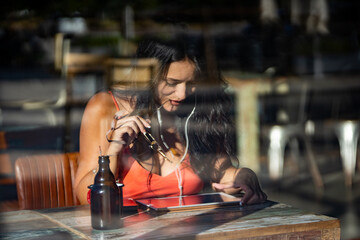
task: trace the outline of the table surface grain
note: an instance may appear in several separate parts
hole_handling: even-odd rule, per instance
[[[340,223],[338,219],[322,215],[313,214],[281,203],[267,201],[266,203],[240,207],[232,207],[179,212],[158,213],[125,209],[123,219],[123,227],[113,230],[101,231],[92,229],[91,224],[90,209],[87,205],[65,208],[34,210],[25,210],[0,213],[0,239],[121,239],[249,239],[340,239]]]

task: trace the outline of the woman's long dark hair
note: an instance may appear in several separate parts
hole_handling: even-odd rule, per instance
[[[151,82],[148,89],[144,91],[139,91],[135,93],[135,97],[136,101],[134,114],[138,114],[142,112],[155,113],[158,106],[156,102],[155,89],[159,82],[165,78],[171,63],[183,60],[188,59],[194,63],[196,67],[196,79],[197,85],[195,93],[188,97],[185,101],[184,106],[176,112],[180,118],[186,119],[196,103],[196,109],[189,121],[188,130],[190,162],[193,169],[205,182],[218,182],[223,175],[225,169],[232,165],[232,159],[235,158],[235,133],[232,114],[232,102],[229,96],[225,91],[226,86],[225,82],[218,71],[213,71],[210,75],[202,58],[196,55],[196,51],[188,48],[184,38],[179,38],[174,41],[164,42],[157,40],[147,40],[140,43],[136,55],[137,58],[156,58],[159,63],[159,72]],[[185,134],[183,126],[178,128],[183,138]],[[219,165],[217,161],[219,157],[227,159]],[[152,131],[154,131],[153,120],[152,121]],[[152,119],[156,118],[153,114]]]

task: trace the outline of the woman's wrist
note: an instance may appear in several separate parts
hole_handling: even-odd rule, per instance
[[[120,144],[116,142],[111,142],[106,152],[106,155],[112,156],[113,155],[117,155],[124,149],[124,145],[122,144]]]

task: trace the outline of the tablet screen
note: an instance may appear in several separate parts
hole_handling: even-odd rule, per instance
[[[208,193],[206,194],[190,195],[182,196],[158,198],[153,198],[136,200],[140,205],[145,206],[153,210],[162,211],[188,210],[194,208],[194,209],[207,208],[214,208],[223,206],[236,205],[240,204],[241,199],[228,194],[222,193]]]

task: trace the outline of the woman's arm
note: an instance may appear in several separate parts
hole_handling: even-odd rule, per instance
[[[75,187],[77,196],[81,204],[87,204],[87,194],[89,185],[93,184],[95,174],[94,173],[98,166],[98,159],[100,148],[103,154],[107,154],[109,144],[106,139],[105,134],[111,127],[112,116],[114,116],[116,111],[113,103],[109,94],[103,92],[95,95],[90,100],[85,109],[82,120],[80,130],[80,155],[78,168],[75,180]],[[115,158],[111,156],[110,161],[110,166],[113,173],[116,169],[117,165]]]
[[[117,172],[117,162],[118,156],[127,144],[128,145],[137,137],[140,132],[146,132],[145,127],[150,127],[149,123],[144,119],[138,116],[128,116],[130,110],[132,111],[128,102],[123,99],[120,100],[124,109],[120,109],[116,112],[114,103],[111,97],[108,93],[99,93],[91,99],[85,109],[80,130],[80,159],[75,181],[76,194],[79,199],[81,204],[87,204],[87,198],[88,186],[93,184],[94,178],[98,164],[98,159],[100,148],[103,155],[110,155],[110,167],[112,172]],[[113,131],[108,134],[109,139],[114,140],[109,143],[106,137],[107,132],[113,127]],[[124,106],[128,107],[125,110]]]
[[[255,172],[248,168],[236,168],[231,166],[225,170],[225,172],[219,183],[213,183],[212,186],[214,190],[218,191],[222,191],[229,194],[234,194],[244,192],[244,196],[242,198],[242,204],[251,204],[258,203],[266,201],[267,196],[262,190]]]

